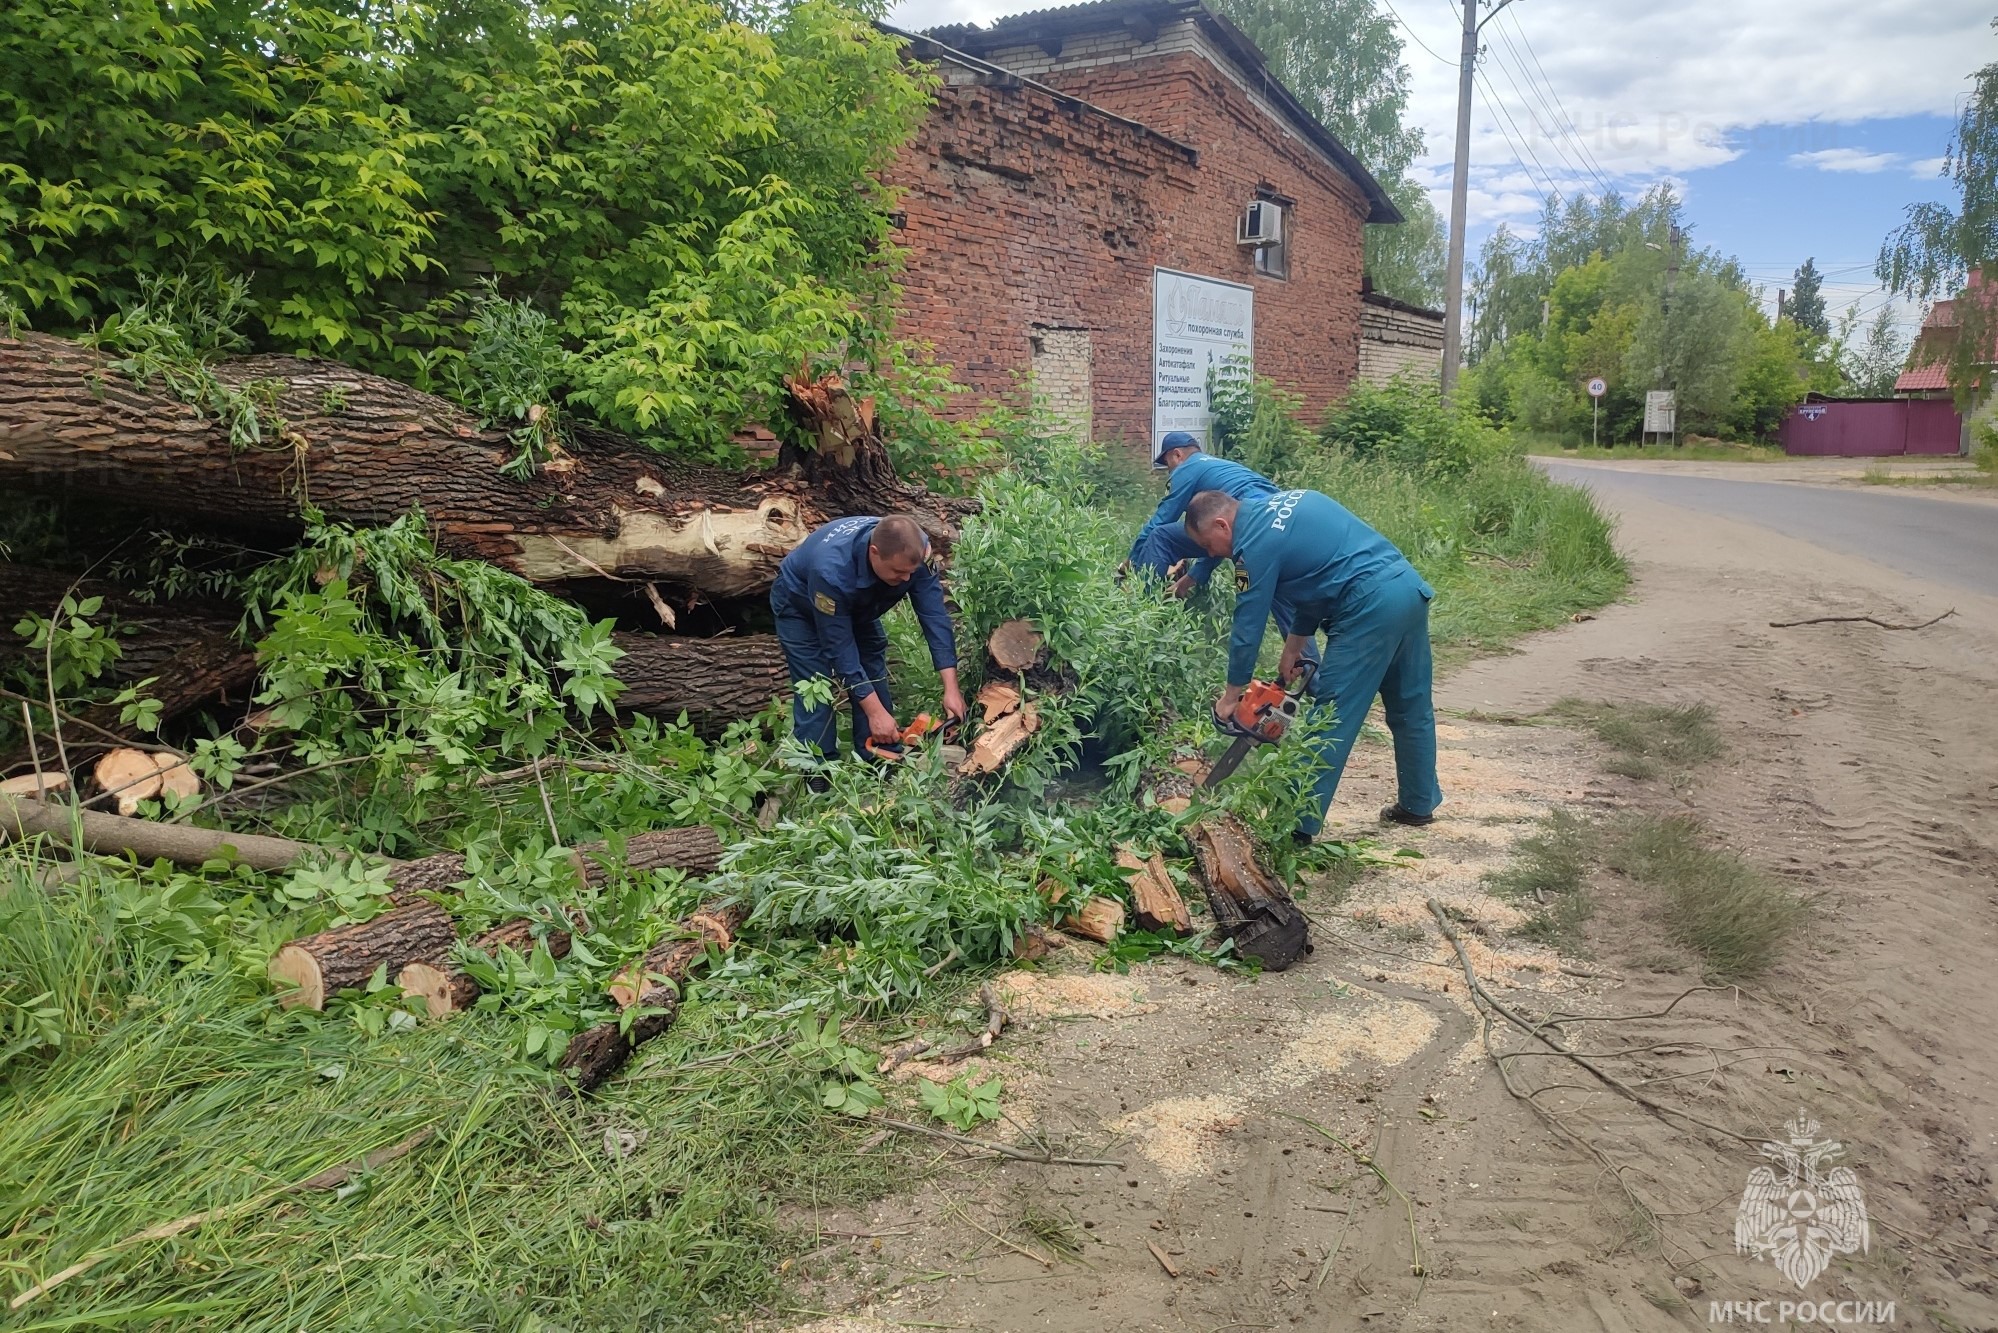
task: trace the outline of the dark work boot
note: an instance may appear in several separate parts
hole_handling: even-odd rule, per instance
[[[1433,814],[1417,815],[1405,809],[1397,802],[1381,809],[1380,820],[1384,823],[1393,823],[1411,827],[1422,827],[1432,824],[1436,818]]]

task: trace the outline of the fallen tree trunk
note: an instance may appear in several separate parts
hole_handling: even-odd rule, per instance
[[[601,1024],[574,1037],[567,1048],[560,1067],[574,1078],[577,1091],[589,1092],[602,1084],[627,1062],[637,1047],[668,1029],[677,1014],[683,986],[710,946],[726,951],[748,913],[744,907],[708,905],[685,917],[680,924],[687,937],[660,944],[637,966],[614,982],[610,994],[623,1010],[636,1006],[646,1010],[627,1027],[619,1020]]]
[[[420,902],[391,910],[368,921],[324,931],[284,946],[272,958],[266,968],[272,982],[291,986],[277,992],[279,1005],[324,1010],[327,999],[344,989],[364,987],[379,968],[392,977],[409,962],[445,957],[457,938],[450,914],[432,902]]]
[[[1311,950],[1306,919],[1280,885],[1259,862],[1251,834],[1233,818],[1225,815],[1196,822],[1188,831],[1211,911],[1225,934],[1234,942],[1238,954],[1257,959],[1267,971],[1283,971]]]
[[[139,602],[102,580],[76,578],[49,570],[0,562],[0,666],[25,664],[33,675],[40,675],[40,666],[11,628],[31,613],[52,618],[65,595],[104,599],[96,623],[116,626],[121,654],[99,683],[121,687],[151,678],[143,693],[161,704],[160,722],[167,723],[199,708],[247,699],[256,671],[255,653],[236,639],[237,613],[221,602],[186,598],[157,604]],[[125,740],[139,739],[142,733],[120,721],[120,708],[109,703],[84,706],[75,712],[77,725],[65,724],[64,740],[73,757]],[[0,757],[0,773],[22,768],[32,761],[26,744]],[[40,738],[44,766],[54,763],[52,737]]]
[[[615,701],[619,714],[649,716],[669,723],[686,713],[704,733],[718,734],[727,723],[755,715],[790,687],[782,650],[774,635],[744,635],[703,639],[665,635],[622,633],[615,636],[615,644],[627,654],[615,666],[616,677],[624,687]]]
[[[603,432],[583,431],[575,454],[544,465],[522,481],[499,471],[517,451],[502,429],[481,429],[477,417],[444,400],[329,360],[266,355],[230,360],[211,367],[225,391],[256,390],[263,441],[257,448],[233,449],[225,426],[158,388],[138,386],[101,354],[63,339],[27,333],[0,339],[0,486],[59,490],[183,517],[199,524],[294,532],[307,505],[332,519],[364,526],[384,524],[421,505],[441,550],[490,562],[538,583],[613,577],[661,583],[719,600],[767,591],[781,557],[821,521],[849,513],[916,512],[946,550],[965,506],[896,481],[872,435],[846,458],[817,460],[808,479],[799,468],[744,474],[677,461]]]
[[[195,867],[222,855],[264,872],[288,869],[309,855],[338,856],[338,851],[288,839],[169,824],[45,803],[26,796],[0,794],[0,843],[43,836],[62,842],[78,831],[83,851],[106,856],[132,855],[144,861],[161,860]],[[634,870],[679,869],[698,876],[712,873],[720,863],[720,840],[711,827],[696,826],[642,832],[626,837],[622,865]],[[426,892],[441,892],[465,880],[465,858],[462,853],[443,853],[395,864],[390,875],[397,905],[409,905]],[[609,855],[609,844],[597,841],[575,849],[583,880],[596,886],[606,882],[610,873],[597,858]]]

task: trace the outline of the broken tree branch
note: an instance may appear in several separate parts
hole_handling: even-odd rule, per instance
[[[1888,631],[1912,631],[1927,628],[1957,614],[1956,609],[1952,608],[1937,616],[1918,624],[1898,624],[1886,622],[1869,615],[1819,617],[1788,622],[1768,622],[1771,628],[1787,628],[1832,623],[1868,623]]]

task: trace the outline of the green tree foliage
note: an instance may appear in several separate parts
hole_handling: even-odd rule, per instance
[[[1857,346],[1844,349],[1843,363],[1853,394],[1866,397],[1882,397],[1892,395],[1895,383],[1908,359],[1909,341],[1902,331],[1891,308],[1883,306],[1867,327],[1863,340]]]
[[[1406,123],[1411,78],[1402,60],[1402,43],[1391,19],[1371,0],[1225,0],[1223,7],[1265,54],[1280,79],[1379,179],[1406,219],[1402,225],[1367,228],[1366,266],[1378,290],[1407,301],[1437,305],[1443,297],[1444,241],[1442,222],[1421,186],[1409,176],[1409,169],[1424,147],[1421,130]]]
[[[1644,396],[1652,388],[1677,391],[1681,430],[1756,437],[1772,433],[1786,408],[1812,389],[1835,391],[1844,383],[1830,338],[1787,321],[1771,324],[1735,262],[1709,249],[1685,245],[1680,200],[1662,185],[1630,205],[1614,194],[1548,201],[1536,237],[1527,239],[1502,226],[1487,242],[1472,282],[1469,348],[1474,367],[1467,390],[1486,417],[1571,440],[1587,441],[1598,423],[1584,385],[1598,375],[1610,386],[1600,405],[1600,433],[1605,442],[1632,439],[1641,431]]]
[[[1945,359],[1960,401],[1974,393],[1980,363],[1988,363],[1998,321],[1990,295],[1998,278],[1998,61],[1976,70],[1946,156],[1944,176],[1957,188],[1957,205],[1928,202],[1908,206],[1903,224],[1885,239],[1876,266],[1876,274],[1891,292],[1925,303],[1955,295],[1959,332],[1949,343],[1936,347],[1931,354]],[[1964,290],[1973,272],[1984,280],[1980,286]]]
[[[1789,317],[1801,328],[1812,332],[1821,338],[1830,337],[1831,330],[1822,289],[1822,276],[1816,268],[1813,257],[1807,257],[1806,261],[1794,274],[1788,309]]]
[[[375,6],[332,0],[136,0],[27,0],[0,12],[0,290],[49,332],[76,333],[131,301],[142,273],[207,270],[250,275],[250,335],[258,346],[325,352],[432,387],[460,356],[463,298],[481,279],[548,312],[575,353],[566,387],[577,403],[611,424],[693,446],[716,446],[802,362],[883,358],[888,201],[872,176],[921,118],[925,88],[863,11],[844,0],[808,0],[729,8],[702,0],[467,0]]]

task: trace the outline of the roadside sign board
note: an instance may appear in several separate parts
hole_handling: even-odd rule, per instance
[[[1593,377],[1587,383],[1587,392],[1593,398],[1600,399],[1605,395],[1608,387],[1606,381],[1600,377]]]
[[[1254,291],[1242,284],[1155,267],[1153,462],[1158,465],[1159,444],[1168,432],[1187,431],[1210,449],[1214,390],[1231,381],[1245,381],[1251,376],[1254,323]]]
[[[1676,400],[1674,391],[1668,390],[1647,391],[1643,429],[1645,433],[1671,435],[1676,432]]]

